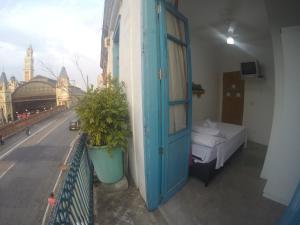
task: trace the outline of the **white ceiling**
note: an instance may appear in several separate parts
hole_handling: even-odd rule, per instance
[[[269,36],[269,28],[267,16],[264,3],[264,0],[179,0],[179,4],[180,10],[189,20],[190,32],[195,35],[196,35],[202,39],[215,43],[225,43],[221,36],[227,36],[230,24],[235,24],[234,36],[237,41],[242,42],[246,42],[263,39]]]

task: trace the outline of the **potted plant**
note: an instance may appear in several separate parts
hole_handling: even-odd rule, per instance
[[[131,134],[129,119],[128,105],[125,92],[125,86],[124,82],[120,83],[118,80],[109,78],[106,87],[99,89],[89,89],[77,105],[76,110],[81,122],[81,128],[88,136],[88,144],[89,154],[94,166],[98,179],[104,183],[114,183],[121,179],[124,173],[123,158],[123,152],[127,150],[128,139]]]

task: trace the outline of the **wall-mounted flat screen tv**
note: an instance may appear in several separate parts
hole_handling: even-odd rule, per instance
[[[259,65],[257,61],[251,61],[249,62],[243,62],[240,64],[240,68],[241,76],[244,77],[261,77],[261,75],[259,69]]]

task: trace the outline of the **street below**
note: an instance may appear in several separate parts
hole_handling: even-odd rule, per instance
[[[47,198],[57,184],[63,180],[63,175],[57,180],[65,160],[69,156],[70,149],[78,135],[78,131],[69,131],[69,122],[77,115],[72,111],[65,111],[34,125],[30,129],[30,136],[25,135],[25,131],[15,135],[5,141],[5,144],[0,146],[0,225],[41,225],[43,220],[47,206]]]

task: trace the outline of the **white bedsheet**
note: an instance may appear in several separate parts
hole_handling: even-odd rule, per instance
[[[206,163],[210,162],[216,158],[217,158],[216,167],[216,169],[218,169],[224,165],[224,164],[233,153],[244,143],[245,147],[247,143],[247,136],[245,127],[237,125],[225,123],[218,123],[218,127],[225,136],[227,140],[227,141],[216,146],[212,148],[194,143],[192,145],[192,154],[197,157],[203,159],[197,162]]]

